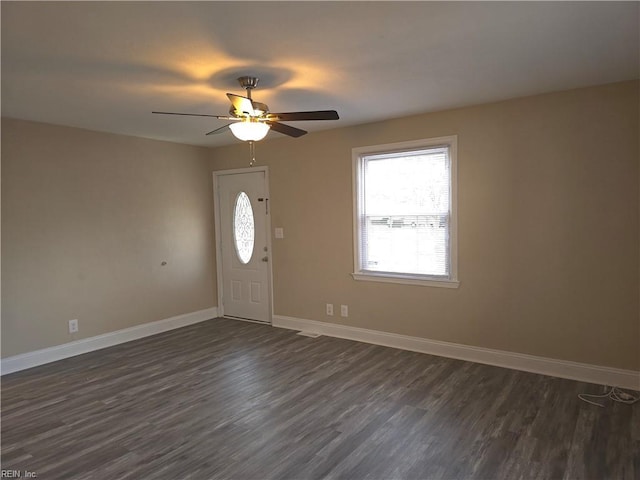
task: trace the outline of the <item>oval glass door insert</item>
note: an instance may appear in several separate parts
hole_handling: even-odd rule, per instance
[[[233,214],[233,222],[234,242],[236,251],[238,258],[242,264],[247,264],[251,259],[254,248],[255,233],[253,212],[249,198],[245,192],[240,192],[236,199]]]

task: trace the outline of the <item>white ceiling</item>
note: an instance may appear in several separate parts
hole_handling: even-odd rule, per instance
[[[151,110],[203,113],[225,115],[230,107],[225,92],[244,94],[234,78],[254,74],[262,79],[253,97],[277,112],[336,108],[342,118],[338,121],[292,122],[293,126],[313,131],[551,91],[639,78],[639,3],[587,2],[583,3],[393,2],[10,2],[2,1],[2,115],[12,117],[198,145],[214,146],[238,142],[229,132],[206,137],[204,133],[224,124],[217,119],[152,115]],[[273,131],[267,138],[281,136]]]

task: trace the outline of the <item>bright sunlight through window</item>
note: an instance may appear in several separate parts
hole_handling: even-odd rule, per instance
[[[456,136],[411,142],[353,149],[355,195],[354,220],[355,243],[354,278],[361,280],[383,281],[451,287],[458,287],[455,202]]]

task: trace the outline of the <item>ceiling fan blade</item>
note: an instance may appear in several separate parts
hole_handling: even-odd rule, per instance
[[[254,108],[251,99],[241,96],[230,93],[227,93],[227,96],[231,102],[235,111],[238,112],[244,113],[250,116],[254,116],[255,114]]]
[[[269,117],[276,117],[275,120],[280,121],[292,121],[315,120],[338,120],[339,118],[337,111],[333,110],[323,110],[321,111],[290,112],[284,113],[274,113],[269,115]]]
[[[210,135],[220,133],[221,133],[231,124],[227,124],[223,126],[213,130],[205,134],[206,135]]]
[[[272,121],[266,121],[266,123],[271,126],[271,129],[277,132],[296,138],[306,134],[307,131],[300,129],[287,125]]]
[[[204,114],[182,113],[172,112],[168,112],[154,111],[150,113],[156,114],[175,115],[187,116],[191,116],[210,117],[220,119],[228,119],[231,118],[227,116],[223,116]]]

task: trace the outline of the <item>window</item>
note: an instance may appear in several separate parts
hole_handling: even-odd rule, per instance
[[[353,149],[354,183],[354,279],[448,287],[457,287],[459,283],[457,278],[456,205],[456,136]]]

